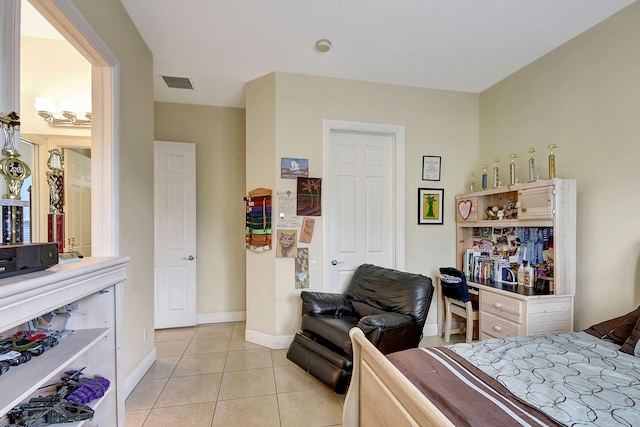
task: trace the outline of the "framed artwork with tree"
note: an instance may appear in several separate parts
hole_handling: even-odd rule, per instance
[[[418,188],[418,224],[443,224],[443,209],[444,189]]]

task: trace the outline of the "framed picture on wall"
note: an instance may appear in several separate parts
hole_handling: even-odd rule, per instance
[[[418,188],[418,224],[443,224],[443,209],[444,189]]]
[[[422,174],[423,172],[422,180],[435,181],[440,181],[441,175],[441,156],[423,156],[423,161]]]

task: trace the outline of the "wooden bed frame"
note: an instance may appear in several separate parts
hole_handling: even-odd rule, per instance
[[[343,427],[374,426],[391,426],[395,427],[408,426],[454,426],[445,415],[414,386],[393,364],[368,341],[361,329],[353,328],[350,332],[353,349],[353,365],[352,378],[346,397],[343,414]]]

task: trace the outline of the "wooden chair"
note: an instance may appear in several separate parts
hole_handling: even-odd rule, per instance
[[[466,281],[466,277],[462,271],[449,267],[440,268],[441,275],[439,279],[444,301],[445,314],[444,335],[445,342],[449,343],[451,333],[461,333],[466,331],[466,342],[469,343],[473,340],[473,329],[474,321],[479,319],[479,313],[477,301],[471,299]],[[465,319],[465,327],[453,330],[451,329],[453,313]]]

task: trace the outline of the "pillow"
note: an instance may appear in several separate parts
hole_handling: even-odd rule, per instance
[[[607,333],[607,337],[609,338],[618,344],[622,345],[629,337],[634,329],[634,328],[640,317],[640,305],[637,309],[625,315],[623,320],[615,327]]]
[[[598,338],[614,342],[620,345],[622,345],[631,334],[637,322],[640,318],[640,306],[637,309],[624,315],[595,324],[584,330],[584,332],[588,333]]]
[[[633,355],[635,355],[635,351],[637,343],[640,339],[640,318],[636,323],[631,333],[620,349],[620,351]]]

